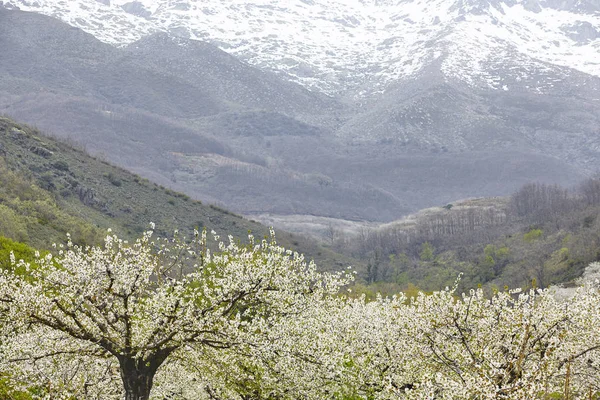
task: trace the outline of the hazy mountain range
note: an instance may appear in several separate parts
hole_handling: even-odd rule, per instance
[[[89,150],[161,183],[244,214],[309,215],[355,220],[392,221],[411,211],[467,197],[504,194],[530,180],[570,184],[597,170],[600,160],[600,9],[599,1],[483,1],[361,1],[357,0],[249,1],[98,1],[10,0],[0,12],[0,111],[86,145]],[[16,8],[50,15],[59,19],[20,11]]]

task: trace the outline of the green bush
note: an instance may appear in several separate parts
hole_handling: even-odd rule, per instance
[[[23,243],[17,242],[2,236],[0,236],[0,268],[4,270],[12,270],[13,268],[10,257],[11,251],[14,255],[16,261],[22,259],[27,262],[33,262],[35,258],[36,251],[34,249]]]
[[[69,166],[67,162],[60,160],[56,162],[53,165],[54,168],[63,171],[67,171],[69,170]]]
[[[112,185],[119,187],[122,185],[122,181],[116,176],[112,173],[107,174],[107,178]]]
[[[530,243],[535,241],[542,237],[543,231],[540,229],[531,229],[529,232],[525,233],[523,237],[524,241]]]
[[[27,227],[22,218],[17,215],[12,209],[0,203],[0,235],[7,236],[19,241],[28,241]]]

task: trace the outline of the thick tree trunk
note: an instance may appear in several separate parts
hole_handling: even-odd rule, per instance
[[[125,400],[148,400],[152,389],[153,381],[156,371],[160,365],[156,360],[147,361],[125,357],[119,358],[120,366],[120,372],[125,391]]]

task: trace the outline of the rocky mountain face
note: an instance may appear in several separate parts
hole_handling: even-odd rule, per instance
[[[0,2],[0,111],[84,144],[91,151],[167,185],[246,214],[311,215],[356,220],[389,221],[411,211],[467,197],[504,194],[531,180],[569,184],[599,169],[600,156],[600,3],[595,0],[294,0],[212,1],[124,0],[11,0]]]
[[[388,85],[402,79],[417,76],[427,66],[436,61],[446,77],[487,88],[511,90],[515,80],[534,77],[549,64],[572,68],[585,73],[600,75],[600,4],[595,0],[247,0],[176,0],[76,0],[65,2],[54,0],[11,0],[6,2],[22,9],[55,16],[94,35],[105,42],[123,46],[157,31],[167,32],[171,35],[208,41],[254,65],[276,71],[296,82],[332,94],[363,96],[385,91]],[[530,88],[542,90],[553,81],[544,79]]]

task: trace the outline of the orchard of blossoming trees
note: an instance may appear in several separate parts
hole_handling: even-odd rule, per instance
[[[196,233],[191,240],[155,238],[150,230],[133,244],[109,234],[103,247],[81,248],[71,244],[30,264],[16,261],[0,275],[1,332],[0,363],[2,381],[17,395],[30,398],[95,399],[429,399],[597,399],[600,395],[600,293],[597,283],[582,287],[569,301],[557,301],[549,291],[501,292],[486,296],[481,289],[459,296],[451,289],[409,299],[401,296],[371,300],[349,298],[339,291],[352,281],[352,275],[320,273],[300,255],[279,247],[272,238],[256,244],[251,236],[249,245],[219,243],[213,252],[205,234]]]

